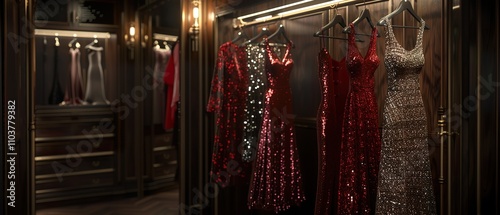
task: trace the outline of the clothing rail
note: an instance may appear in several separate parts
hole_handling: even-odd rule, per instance
[[[34,32],[35,35],[47,36],[68,37],[89,38],[103,39],[107,39],[111,37],[110,33],[106,32],[99,32],[79,31],[60,30],[44,29],[35,29]]]
[[[335,1],[330,1],[316,4],[286,11],[280,12],[275,15],[267,15],[264,17],[257,18],[252,21],[246,22],[240,17],[248,18],[253,16],[247,15],[235,18],[235,23],[239,23],[237,27],[241,27],[255,25],[285,18],[302,15],[326,10],[336,8],[353,5],[364,5],[374,3],[383,2],[389,0],[333,0]],[[253,14],[261,14],[259,11]]]
[[[163,34],[157,33],[153,33],[153,40],[159,40],[170,41],[174,42],[177,41],[178,37],[178,36]]]

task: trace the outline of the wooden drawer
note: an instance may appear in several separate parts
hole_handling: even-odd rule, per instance
[[[108,134],[113,134],[114,130],[111,128],[116,128],[109,119],[105,124],[99,121],[95,121],[91,120],[86,122],[61,123],[56,122],[52,123],[46,122],[36,122],[36,141],[43,141],[43,139],[49,137],[72,136],[78,136],[84,139],[88,136],[92,138],[99,137],[99,135]],[[67,121],[71,122],[71,118]]]
[[[174,162],[174,164],[177,160],[177,151],[175,148],[171,147],[166,150],[156,151],[154,151],[154,158],[153,163],[156,164],[161,164],[163,165],[168,164]]]
[[[153,174],[153,176],[155,179],[160,178],[174,178],[176,173],[177,168],[177,164],[175,163],[173,164],[162,165],[156,164],[154,165]]]
[[[35,146],[35,156],[38,157],[44,156],[65,155],[79,153],[88,153],[108,151],[114,151],[114,138],[100,138],[98,139],[91,139],[60,141],[36,143]],[[86,146],[91,146],[90,149]]]
[[[153,141],[153,146],[154,148],[158,147],[167,146],[171,146],[173,142],[173,133],[168,133],[159,135],[155,135]]]
[[[101,169],[105,169],[114,168],[114,156],[100,156],[98,157],[80,157],[81,161],[78,164],[76,159],[66,160],[67,159],[62,160],[42,161],[36,162],[35,171],[37,177],[41,176],[46,177],[49,175],[58,173],[62,172],[66,173],[83,171],[87,171]]]
[[[67,189],[77,189],[93,187],[106,186],[114,184],[114,169],[103,169],[102,171],[84,172],[78,172],[75,174],[70,175],[71,173],[64,175],[60,178],[56,177],[50,178],[38,178],[35,180],[37,193],[40,193],[40,190],[46,190],[57,191]]]

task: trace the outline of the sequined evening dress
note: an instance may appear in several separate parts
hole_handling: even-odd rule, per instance
[[[318,157],[318,165],[319,169],[318,174],[315,210],[315,215],[328,215],[337,210],[337,200],[339,161],[342,125],[345,101],[349,90],[349,78],[345,64],[345,57],[339,61],[333,60],[326,48],[322,48],[318,55],[320,84],[322,91],[322,99],[317,114],[317,121]]]
[[[379,185],[377,199],[376,214],[436,214],[435,200],[433,194],[432,181],[427,140],[426,115],[420,90],[419,75],[425,60],[423,52],[422,41],[425,23],[422,19],[415,47],[411,50],[407,50],[399,44],[394,35],[390,19],[388,19],[386,29],[386,44],[385,63],[387,70],[388,90],[384,110],[384,120],[382,138],[383,142],[381,156]]]
[[[265,60],[265,49],[257,44],[248,44],[246,48],[248,63],[248,83],[247,98],[245,110],[246,113],[244,119],[243,141],[240,149],[243,157],[243,160],[247,162],[251,162],[255,160],[256,151],[260,128],[261,127],[264,103],[264,98],[266,90]]]
[[[243,122],[242,118],[245,114],[245,110],[248,82],[246,51],[244,47],[240,47],[234,43],[228,42],[220,46],[217,58],[216,69],[213,76],[211,91],[207,107],[207,111],[215,113],[216,119],[216,125],[212,158],[211,179],[222,187],[233,185],[240,185],[248,182],[249,177],[250,163],[244,162],[238,148],[242,141]],[[241,172],[235,172],[235,169],[241,169]]]
[[[286,210],[292,206],[300,204],[305,198],[302,186],[302,181],[298,153],[295,140],[294,122],[292,108],[292,99],[289,81],[290,74],[293,66],[293,61],[290,52],[291,43],[287,47],[285,53],[281,59],[276,53],[272,51],[266,39],[266,59],[267,91],[265,97],[264,112],[257,151],[256,159],[250,184],[248,204],[250,209],[258,209],[271,210],[277,212]]]
[[[350,24],[351,30],[348,37],[348,50],[346,64],[350,76],[351,84],[350,91],[346,102],[343,123],[342,140],[340,160],[338,202],[338,207],[337,214],[373,214],[375,207],[376,193],[381,142],[380,137],[376,99],[374,91],[374,72],[378,67],[380,62],[376,52],[377,29],[373,27],[367,54],[363,57],[360,53],[355,42],[355,32],[353,24]]]

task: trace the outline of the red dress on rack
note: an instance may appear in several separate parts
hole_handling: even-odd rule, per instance
[[[364,57],[360,53],[355,42],[355,32],[353,24],[350,24],[351,30],[348,37],[348,52],[346,61],[346,65],[350,76],[351,84],[351,88],[346,103],[346,108],[344,114],[340,163],[338,201],[338,214],[374,214],[377,186],[381,144],[378,118],[378,112],[374,88],[374,73],[378,66],[380,61],[376,52],[376,45],[377,29],[373,28],[368,51]]]
[[[255,164],[250,184],[250,189],[248,205],[250,209],[258,209],[271,210],[277,212],[286,210],[292,206],[300,204],[305,198],[302,186],[302,182],[299,159],[295,139],[294,122],[292,108],[292,99],[289,79],[293,64],[290,52],[291,44],[288,44],[287,49],[282,59],[279,58],[277,54],[272,51],[266,39],[266,73],[268,81],[268,88],[266,92],[263,117]]]
[[[246,47],[241,47],[231,42],[227,42],[219,47],[216,66],[216,70],[213,75],[211,91],[206,111],[215,112],[216,118],[216,125],[212,158],[211,178],[218,184],[223,187],[230,185],[243,184],[247,184],[251,164],[247,162],[243,162],[241,153],[238,150],[238,146],[243,142],[243,118],[245,111],[248,82],[246,51]],[[240,168],[241,172],[234,172]]]
[[[322,91],[322,99],[318,109],[317,118],[318,159],[319,164],[318,181],[316,197],[315,215],[330,215],[332,211],[336,211],[337,194],[340,147],[342,132],[342,123],[345,103],[349,88],[349,79],[345,63],[345,57],[339,61],[333,60],[326,48],[322,48],[318,56],[320,84]]]

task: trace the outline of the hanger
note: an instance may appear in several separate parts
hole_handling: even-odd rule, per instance
[[[77,39],[75,36],[75,38],[71,40],[68,44],[69,48],[72,48],[74,43],[78,40]]]
[[[163,42],[164,48],[165,49],[170,49],[169,45],[168,47],[168,42],[166,41]]]
[[[56,35],[55,40],[55,46],[59,47],[60,45],[60,43],[58,38]]]
[[[238,41],[243,39],[243,41],[245,41],[249,39],[247,35],[240,29],[240,31],[238,32],[236,37],[230,42],[235,43]]]
[[[407,0],[402,0],[398,8],[389,14],[380,19],[377,25],[382,26],[383,26],[387,25],[386,20],[394,17],[394,16],[399,14],[406,10],[407,11],[421,24],[422,18],[417,15],[414,10],[411,4],[412,3]],[[393,25],[393,27],[406,28],[418,28],[420,27],[410,26],[401,26]],[[426,24],[424,28],[425,29],[427,30],[431,28]]]
[[[153,48],[160,48],[159,43],[156,39],[153,44]]]
[[[330,28],[334,27],[338,24],[339,25],[343,28],[347,27],[346,26],[345,20],[342,15],[338,14],[327,24],[320,29],[320,30],[313,34],[314,37],[327,38],[343,40],[348,40],[347,38],[337,37],[326,35],[322,33]],[[363,40],[357,39],[355,40],[359,42],[364,42]],[[337,12],[337,9],[335,5],[335,12]]]
[[[355,27],[356,26],[364,20],[366,19],[368,23],[372,29],[376,27],[375,26],[372,21],[371,16],[369,9],[366,8],[366,1],[364,1],[364,8],[359,15],[352,23]],[[350,33],[351,28],[352,27],[348,26],[343,29],[343,33]],[[356,35],[372,36],[370,35],[372,34],[364,34],[356,33]],[[380,35],[377,31],[377,37],[380,37]]]
[[[284,45],[291,44],[292,47],[294,47],[294,45],[290,39],[286,36],[285,28],[284,28],[283,24],[280,24],[278,28],[274,33],[269,36],[268,35],[268,40],[275,38],[280,35],[285,39],[285,42],[279,41],[278,40],[276,45]]]
[[[252,38],[241,44],[243,46],[253,43],[255,43],[255,41],[263,36],[269,36],[271,34],[269,30],[268,29],[264,27],[261,32]]]

